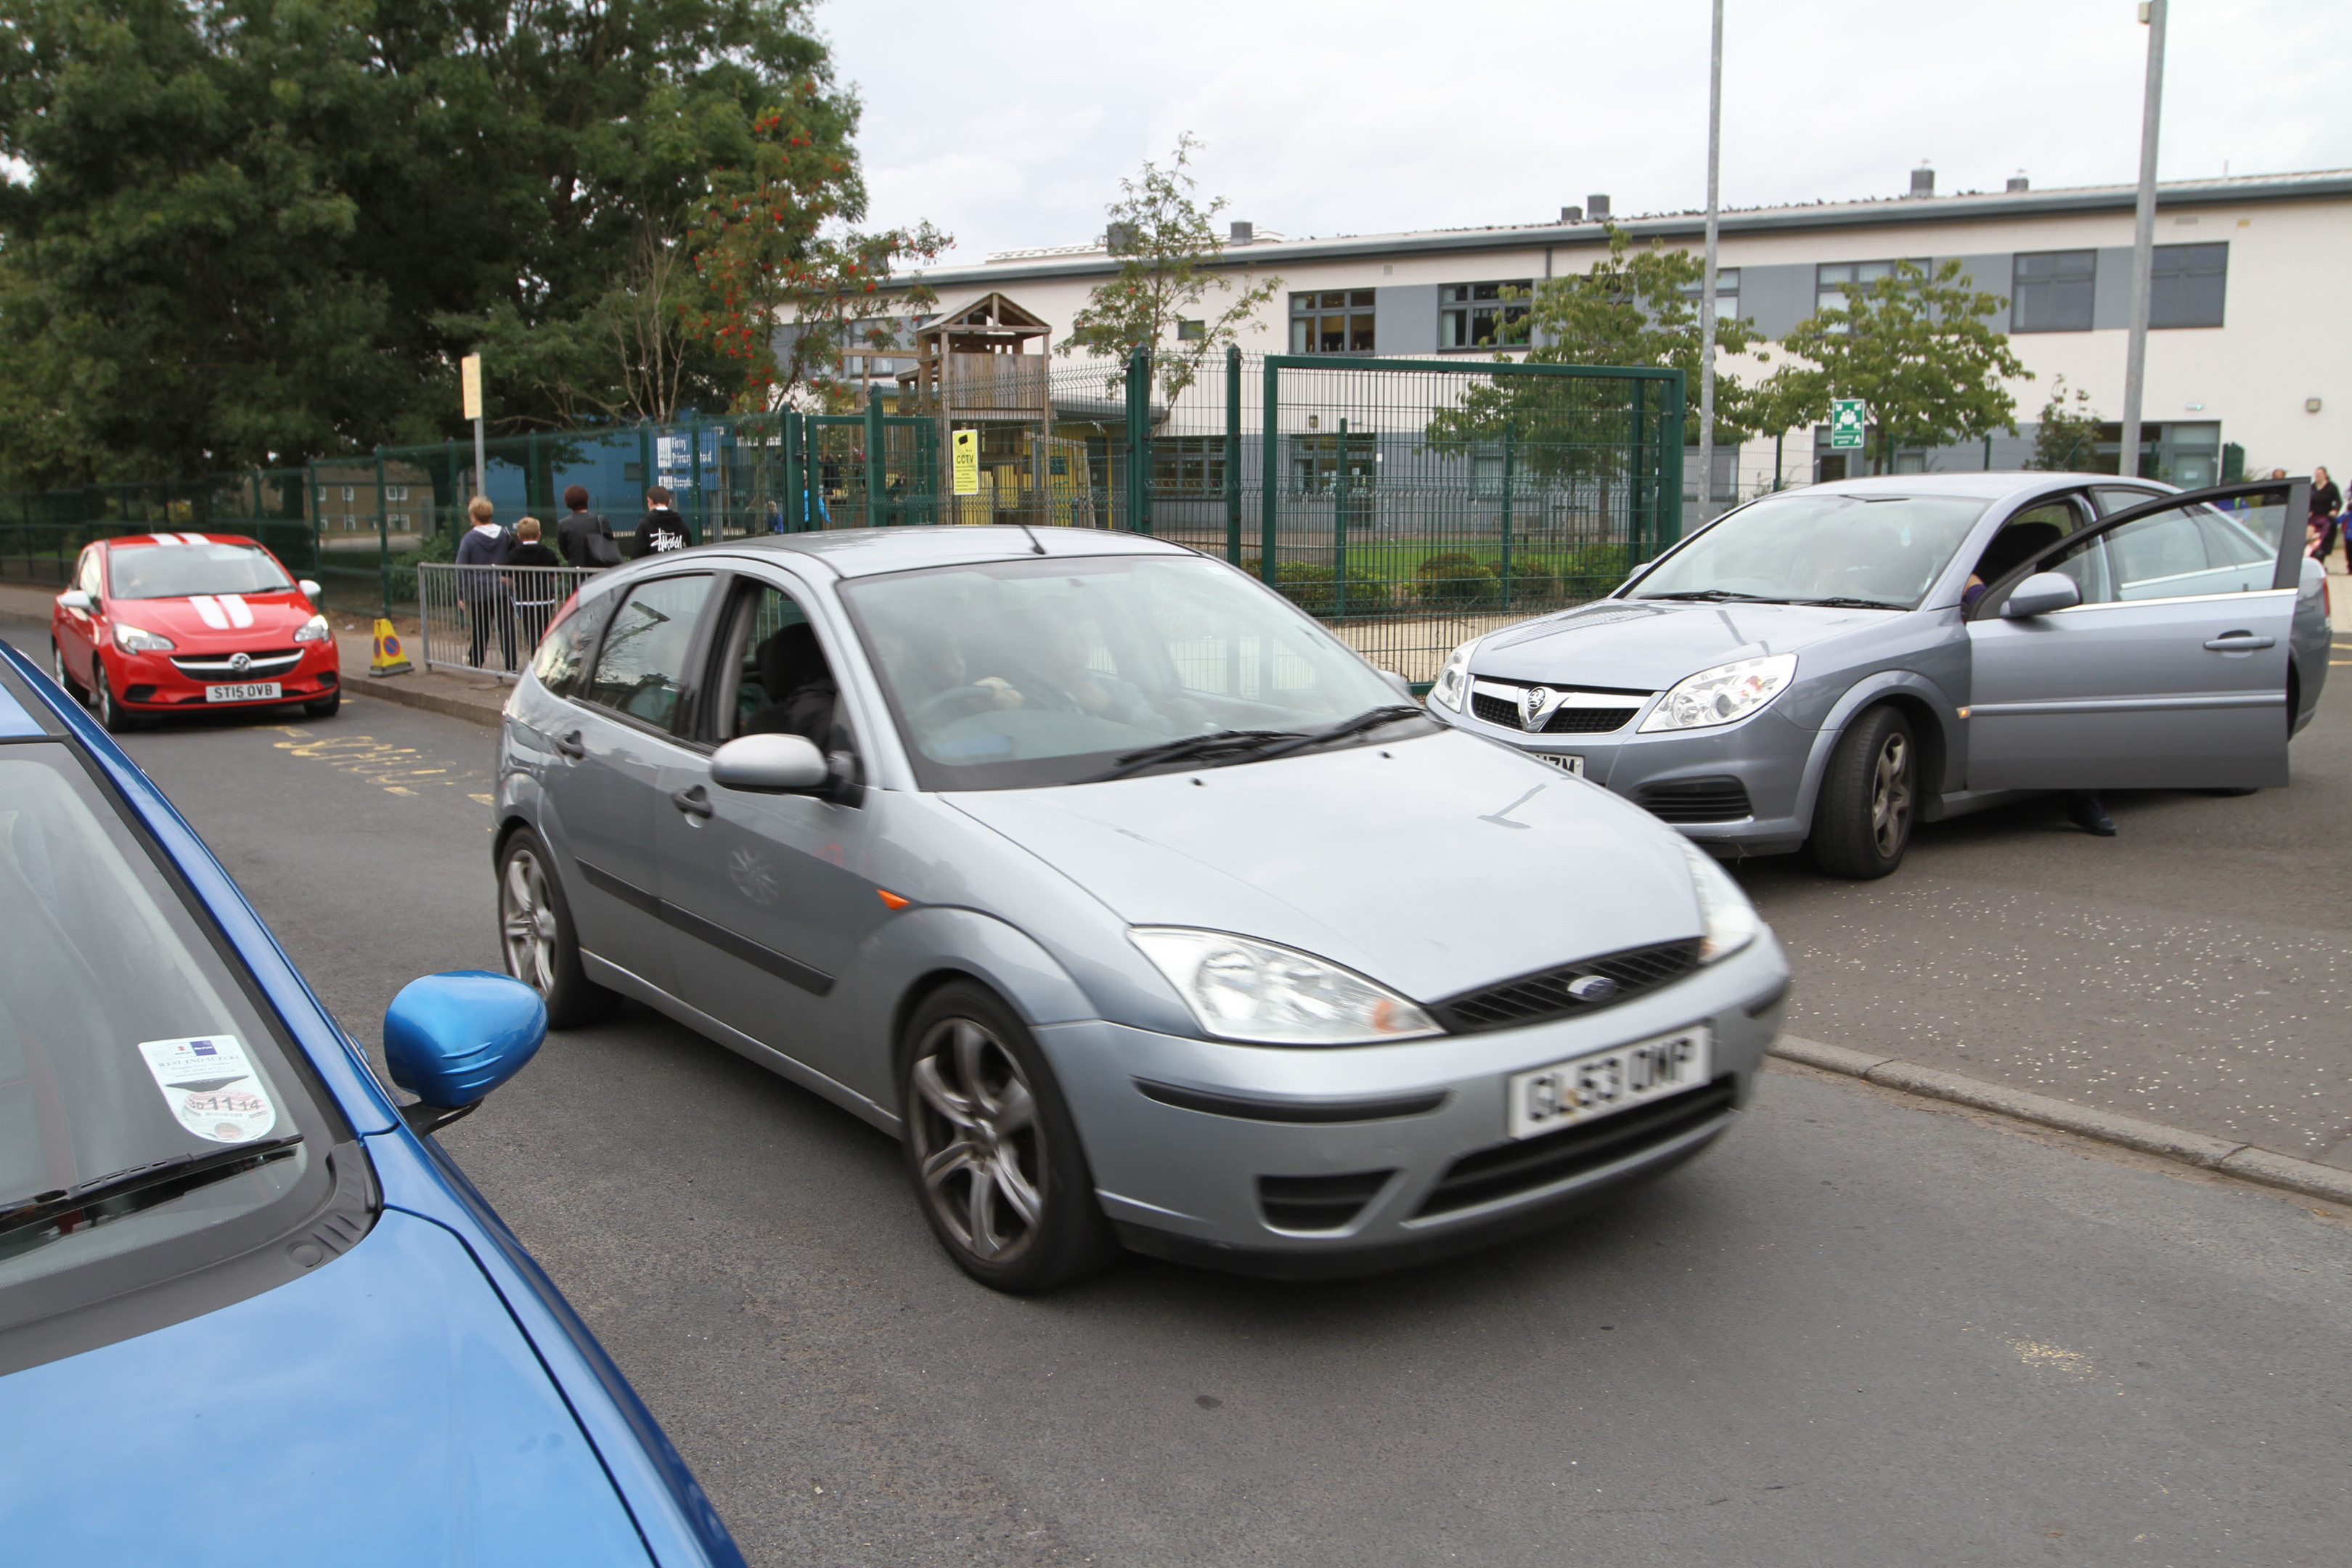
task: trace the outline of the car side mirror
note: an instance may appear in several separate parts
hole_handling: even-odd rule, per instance
[[[745,736],[720,745],[711,757],[711,780],[720,787],[749,792],[776,794],[814,794],[826,790],[832,781],[832,772],[824,756],[814,744],[801,735],[771,733]]]
[[[319,582],[310,579],[299,579],[297,585],[303,595],[316,605],[320,600],[322,594],[322,586]]]
[[[418,1134],[428,1133],[472,1111],[489,1092],[509,1079],[535,1055],[545,1039],[548,1015],[537,991],[506,975],[484,971],[458,971],[424,976],[403,987],[385,1012],[383,1037],[385,1059],[394,1084],[416,1095],[421,1103],[403,1108],[403,1117]]]
[[[1380,676],[1402,700],[1411,702],[1420,700],[1412,692],[1410,681],[1401,674],[1384,668],[1379,670]]]
[[[2003,617],[2018,618],[2040,616],[2078,605],[2082,603],[2079,586],[2073,579],[2060,573],[2043,572],[2028,576],[2011,595],[2001,608]]]
[[[58,595],[58,601],[64,608],[87,615],[95,608],[91,595],[86,591],[73,587]]]

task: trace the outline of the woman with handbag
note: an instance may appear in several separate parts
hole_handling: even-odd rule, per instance
[[[575,484],[567,488],[562,497],[569,512],[557,525],[557,542],[565,563],[577,568],[601,568],[620,564],[624,557],[608,520],[603,514],[587,511],[589,494],[584,486]]]

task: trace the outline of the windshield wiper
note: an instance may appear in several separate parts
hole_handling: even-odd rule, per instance
[[[1269,760],[1313,746],[1340,740],[1407,719],[1427,717],[1419,705],[1393,704],[1375,708],[1322,731],[1301,736],[1261,752],[1255,760]]]
[[[165,1184],[178,1184],[191,1189],[279,1158],[304,1140],[299,1132],[227,1147],[202,1154],[181,1153],[0,1205],[0,1234],[39,1224],[59,1215]]]
[[[1306,739],[1298,731],[1256,730],[1223,731],[1206,735],[1186,737],[1121,755],[1113,768],[1077,781],[1084,784],[1121,779],[1157,763],[1200,759],[1228,752],[1253,752],[1275,742]]]
[[[1864,597],[1845,596],[1833,596],[1788,601],[1797,605],[1823,607],[1863,607],[1896,610],[1906,609],[1910,606],[1896,603]]]
[[[1713,602],[1733,602],[1784,604],[1792,602],[1785,599],[1719,589],[1637,595],[1633,596],[1639,599]]]

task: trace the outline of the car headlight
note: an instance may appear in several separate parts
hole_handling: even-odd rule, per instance
[[[119,647],[130,652],[169,652],[175,649],[176,644],[169,637],[122,623],[117,623],[113,628],[113,637]]]
[[[1743,719],[1768,704],[1791,683],[1798,662],[1794,653],[1743,659],[1700,671],[1674,685],[1640,726],[1641,731],[1676,731],[1724,725]]]
[[[1469,667],[1470,653],[1477,639],[1458,646],[1449,657],[1429,693],[1429,700],[1457,712],[1466,711],[1471,678]]]
[[[1185,928],[1138,927],[1129,932],[1137,946],[1173,984],[1206,1034],[1226,1039],[1274,1045],[1339,1046],[1412,1038],[1442,1033],[1422,1008],[1361,975],[1295,949],[1226,933]]]
[[[1753,942],[1763,929],[1761,921],[1741,889],[1711,856],[1685,838],[1680,845],[1687,858],[1702,918],[1701,963],[1711,963],[1738,952]]]
[[[331,634],[330,625],[322,614],[315,614],[294,633],[293,640],[298,643],[306,643],[328,640]]]

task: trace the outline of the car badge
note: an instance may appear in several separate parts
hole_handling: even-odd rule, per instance
[[[1597,1003],[1604,1001],[1614,995],[1619,989],[1618,984],[1608,976],[1598,974],[1586,974],[1570,983],[1567,988],[1570,995],[1580,1002]]]
[[[1543,731],[1561,699],[1561,694],[1550,689],[1539,686],[1524,688],[1519,700],[1519,719],[1523,731],[1534,732]]]
[[[251,667],[252,659],[247,653],[240,651],[232,655],[227,661],[232,670],[241,673],[247,671]]]

